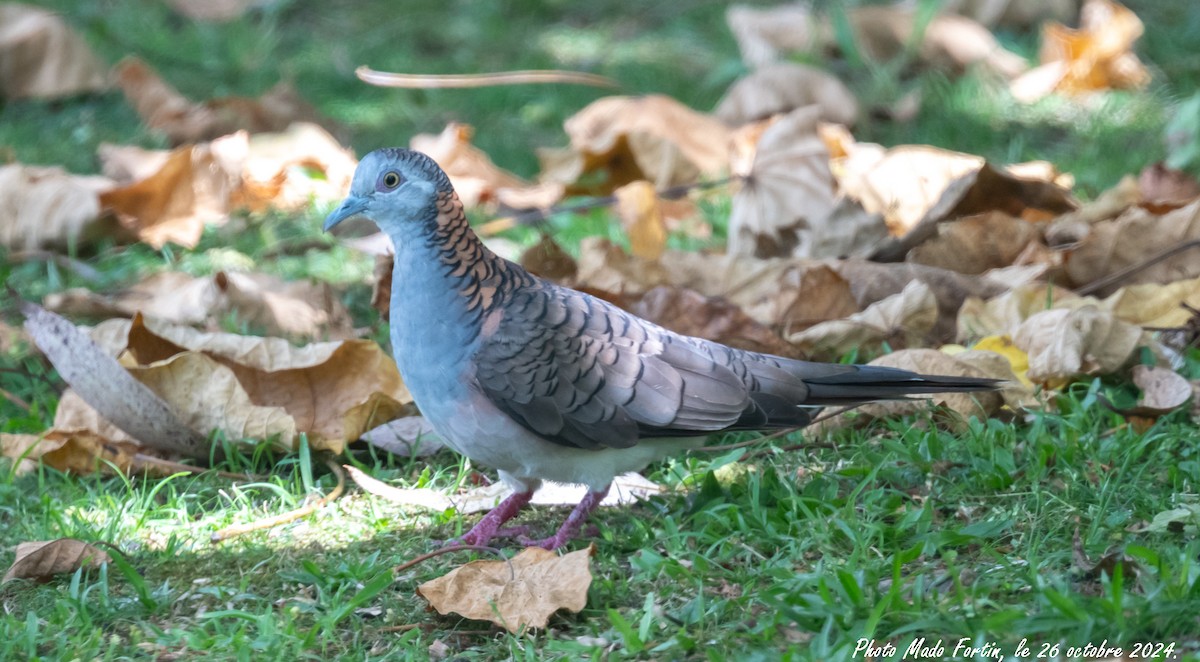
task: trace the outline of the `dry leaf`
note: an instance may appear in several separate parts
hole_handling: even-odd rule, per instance
[[[25,434],[0,434],[0,455],[18,461],[17,474],[24,474],[36,469],[38,461],[59,471],[68,471],[83,474],[104,469],[110,465],[122,471],[129,471],[135,465],[135,455],[147,451],[136,443],[116,441],[90,430],[67,430],[51,429],[39,435]],[[62,402],[67,402],[68,395],[79,401],[72,391],[68,390],[64,395]],[[109,428],[114,427],[105,421]]]
[[[819,120],[852,126],[858,117],[858,103],[852,92],[837,78],[816,67],[790,62],[780,62],[764,66],[736,81],[728,90],[716,107],[714,114],[729,125],[736,126],[765,119],[811,105],[817,106]]]
[[[105,192],[100,197],[101,207],[114,211],[124,227],[137,234],[139,239],[158,249],[170,241],[185,247],[193,247],[198,242],[206,223],[224,223],[228,218],[232,194],[240,184],[240,169],[248,148],[247,135],[239,133],[206,144],[181,147],[170,153],[161,168],[148,177],[126,186]]]
[[[911,250],[906,258],[910,261],[969,274],[979,274],[991,269],[1012,265],[1029,244],[1040,241],[1041,232],[1034,224],[998,211],[994,211],[938,224],[936,236],[921,243]]]
[[[106,68],[89,49],[85,40],[77,33],[56,13],[30,5],[15,3],[0,3],[0,97],[9,99],[32,98],[55,98],[102,90],[108,87],[105,72]]]
[[[1078,288],[1128,267],[1140,264],[1159,253],[1192,241],[1200,240],[1200,199],[1185,206],[1168,212],[1160,216],[1138,207],[1133,207],[1114,220],[1097,222],[1083,229],[1086,234],[1078,239],[1079,245],[1065,251],[1065,271],[1070,283]],[[1101,296],[1115,291],[1120,284],[1139,283],[1166,283],[1200,276],[1200,248],[1194,248],[1174,255],[1097,291]]]
[[[101,165],[101,172],[120,186],[125,186],[152,176],[166,165],[172,154],[172,150],[158,149],[149,149],[134,145],[121,145],[109,143],[101,143],[97,149],[97,155]]]
[[[902,348],[920,344],[933,329],[938,319],[937,301],[929,287],[919,280],[914,280],[899,293],[875,302],[862,311],[851,315],[846,319],[823,322],[800,332],[788,335],[785,339],[808,357],[835,358],[852,350],[869,351],[886,343],[893,347]]]
[[[990,352],[1002,356],[1008,363],[1013,376],[1023,385],[1029,388],[1033,388],[1034,384],[1028,377],[1029,359],[1028,355],[1015,345],[1011,337],[1007,335],[994,335],[982,338],[972,346],[972,350]]]
[[[128,56],[114,67],[116,81],[148,128],[163,132],[174,145],[201,142],[243,130],[253,133],[283,131],[294,122],[320,123],[321,119],[315,109],[300,97],[289,83],[281,82],[258,98],[227,97],[197,104],[183,96],[161,77],[147,64],[135,56]]]
[[[315,203],[338,201],[347,194],[357,163],[351,150],[343,147],[325,128],[310,122],[295,122],[279,133],[256,133],[249,136],[244,157],[240,164],[241,183],[230,201],[233,207],[246,207],[254,212],[270,208],[293,211],[306,210]],[[231,168],[236,167],[237,161],[231,157],[228,161]]]
[[[1127,364],[1142,339],[1143,331],[1138,327],[1118,320],[1109,312],[1089,305],[1074,309],[1055,309],[1036,313],[1023,322],[1013,336],[1014,343],[1029,356],[1028,378],[1032,381],[1056,387],[1081,374],[1111,374]]]
[[[568,193],[608,193],[623,185],[639,179],[650,180],[658,190],[697,181],[701,176],[716,177],[727,168],[728,129],[716,118],[697,112],[662,94],[636,97],[608,97],[597,100],[564,122],[564,128],[571,141],[569,150],[540,150],[539,154],[543,163],[541,182],[556,182],[568,186]],[[586,174],[600,171],[607,174],[603,181],[588,187],[573,186]]]
[[[96,568],[111,561],[108,554],[92,545],[79,540],[68,538],[61,538],[53,541],[24,542],[17,545],[15,559],[0,583],[6,583],[14,579],[31,579],[39,581],[47,581],[54,575],[73,572],[81,568]]]
[[[34,341],[58,371],[63,380],[106,419],[142,443],[153,448],[199,457],[208,456],[204,438],[207,430],[198,434],[187,427],[160,397],[131,376],[123,367],[89,338],[87,334],[65,319],[31,303],[21,302],[21,309],[26,318],[25,327]]]
[[[107,224],[97,222],[100,218],[100,194],[114,185],[105,177],[72,175],[58,167],[32,167],[14,163],[0,166],[0,245],[8,248],[29,250],[47,247],[65,247],[85,242],[89,236],[111,231]]]
[[[1186,379],[1174,371],[1166,368],[1137,365],[1133,368],[1133,382],[1143,391],[1138,403],[1138,414],[1156,416],[1164,415],[1184,405],[1192,396],[1192,386]]]
[[[1103,301],[1102,306],[1115,314],[1119,320],[1146,327],[1165,328],[1177,328],[1185,326],[1192,318],[1192,313],[1185,306],[1190,306],[1194,309],[1200,309],[1200,277],[1163,284],[1149,283],[1124,287],[1111,294]]]
[[[449,177],[464,206],[471,207],[495,200],[498,189],[524,189],[528,184],[514,174],[500,168],[493,163],[488,155],[471,144],[474,129],[468,124],[450,122],[439,135],[419,134],[412,137],[409,144],[412,149],[426,153],[438,163]]]
[[[1018,100],[1032,102],[1052,92],[1078,94],[1110,89],[1131,89],[1144,87],[1150,82],[1150,74],[1133,52],[1133,46],[1144,30],[1142,23],[1132,11],[1111,0],[1086,0],[1082,10],[1079,29],[1073,29],[1052,21],[1043,26],[1042,45],[1039,58],[1043,64],[1013,81],[1011,91]]]
[[[1026,65],[1021,57],[1004,49],[987,29],[969,18],[948,14],[938,14],[927,22],[919,21],[916,10],[899,6],[870,6],[853,7],[844,13],[854,34],[854,42],[863,54],[877,61],[885,61],[910,53],[917,36],[921,38],[913,55],[926,66],[958,75],[974,65],[1009,79],[1025,71]],[[752,66],[760,66],[779,59],[785,53],[794,51],[833,50],[837,45],[831,18],[814,16],[807,7],[797,4],[764,9],[734,6],[727,10],[726,17],[745,62]]]
[[[1003,293],[992,297],[971,296],[964,300],[957,315],[958,341],[965,342],[991,335],[1012,335],[1026,319],[1036,313],[1054,308],[1076,308],[1100,302],[1081,297],[1063,288],[1038,282],[1018,285]]]
[[[442,614],[456,613],[468,618],[489,621],[516,633],[529,628],[545,628],[552,614],[561,609],[579,613],[586,605],[588,588],[591,584],[590,559],[595,546],[563,555],[538,548],[527,548],[508,561],[475,561],[455,569],[440,578],[421,584],[416,591]]]
[[[286,281],[266,274],[231,272],[220,272],[210,277],[196,277],[178,272],[161,272],[114,295],[104,295],[80,288],[48,295],[44,302],[48,309],[71,316],[97,317],[132,316],[139,311],[147,317],[175,324],[202,325],[215,330],[225,315],[234,314],[237,320],[263,330],[266,334],[296,337],[351,337],[353,333],[348,313],[329,284],[310,281]]]
[[[625,185],[613,191],[616,201],[616,212],[629,239],[632,254],[638,258],[654,260],[660,257],[666,248],[667,233],[663,216],[654,187],[649,181],[639,180]]]
[[[1183,206],[1200,196],[1200,182],[1190,175],[1180,170],[1169,168],[1162,161],[1145,166],[1138,178],[1138,187],[1143,204],[1151,207],[1153,211],[1161,213]]]
[[[827,257],[813,254],[813,246],[820,239],[835,203],[833,177],[829,168],[829,157],[823,142],[816,134],[817,110],[814,106],[791,112],[770,123],[755,142],[749,156],[736,155],[732,172],[742,181],[733,198],[729,222],[730,252],[735,255],[752,255],[758,257],[774,257],[794,255],[798,257]]]
[[[738,306],[723,299],[706,297],[693,290],[679,287],[659,286],[647,292],[629,307],[630,311],[639,316],[681,334],[708,339],[731,346],[756,352],[787,356],[796,353],[781,338],[765,326],[751,318]]]

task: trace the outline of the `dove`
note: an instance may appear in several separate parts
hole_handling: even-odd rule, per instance
[[[464,544],[481,545],[522,528],[504,528],[545,480],[586,485],[586,494],[552,536],[537,541],[518,536],[523,543],[554,550],[576,537],[589,514],[604,498],[614,477],[703,444],[706,436],[718,433],[804,427],[821,408],[950,391],[978,391],[996,388],[995,379],[926,375],[884,367],[808,362],[747,351],[672,332],[591,295],[539,278],[489,250],[471,229],[449,178],[429,156],[403,148],[387,148],[370,152],[359,162],[347,197],[324,221],[326,232],[352,216],[370,219],[394,242],[395,254],[390,306],[390,341],[402,377],[418,408],[449,447],[478,464],[493,468],[513,491],[458,540]]]

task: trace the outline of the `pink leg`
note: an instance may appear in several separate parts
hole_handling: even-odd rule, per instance
[[[575,507],[558,530],[555,535],[541,540],[534,540],[523,537],[518,539],[523,545],[541,547],[548,550],[554,550],[562,546],[579,534],[583,524],[590,513],[595,510],[608,493],[609,485],[599,491],[589,491]]]
[[[506,498],[490,511],[468,532],[461,537],[447,542],[449,544],[487,545],[490,540],[495,537],[503,524],[514,517],[531,499],[534,491],[516,492]]]

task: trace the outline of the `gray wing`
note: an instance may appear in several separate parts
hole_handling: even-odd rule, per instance
[[[476,380],[485,395],[501,410],[540,436],[555,443],[587,449],[629,447],[646,437],[697,436],[723,430],[802,426],[810,420],[807,412],[797,405],[805,401],[809,390],[802,379],[783,367],[792,361],[733,349],[714,343],[675,334],[623,311],[595,297],[540,281],[516,290],[502,305],[503,315],[482,333],[482,345],[476,356]]]

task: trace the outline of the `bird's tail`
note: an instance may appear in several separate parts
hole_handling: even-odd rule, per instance
[[[894,368],[858,365],[842,365],[824,374],[804,375],[803,380],[809,391],[804,404],[833,406],[858,404],[875,400],[903,399],[909,396],[948,392],[963,392],[990,391],[999,388],[1002,381],[997,379],[921,374]]]

